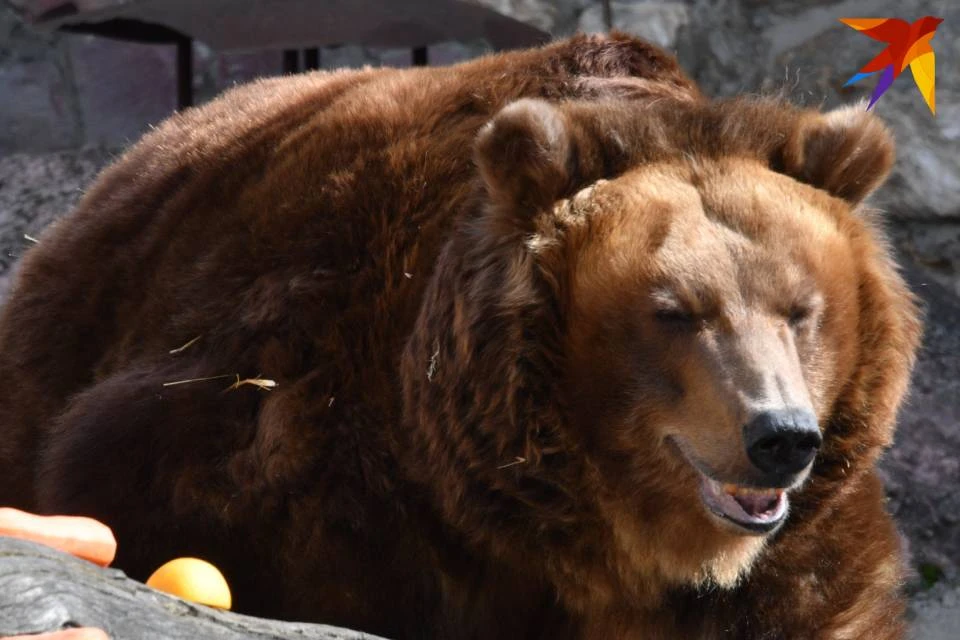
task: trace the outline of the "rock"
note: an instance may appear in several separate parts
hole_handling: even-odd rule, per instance
[[[910,614],[913,619],[911,624],[913,637],[919,640],[956,640],[960,626],[960,586],[939,590],[937,594],[926,595],[916,598],[911,605]]]
[[[78,120],[73,110],[69,83],[65,81],[62,71],[52,60],[35,60],[13,65],[0,66],[0,151],[9,152],[21,147],[26,142],[30,148],[44,150],[69,147],[75,145],[82,135]]]
[[[71,74],[65,51],[58,37],[41,36],[22,24],[7,7],[0,5],[0,156],[22,149],[47,150],[76,146],[82,141],[82,131]]]
[[[492,51],[490,45],[483,41],[478,41],[469,43],[461,43],[453,42],[436,44],[429,47],[429,61],[431,65],[440,65],[451,64],[477,57]]]
[[[677,35],[680,28],[690,23],[690,13],[687,5],[682,2],[661,2],[646,1],[642,2],[611,2],[612,24],[614,28],[639,36],[670,50],[676,49]],[[593,4],[584,10],[579,19],[578,29],[586,33],[598,33],[607,31],[604,21],[602,4]]]
[[[263,619],[229,612],[179,599],[146,586],[125,576],[120,570],[98,567],[86,561],[31,541],[0,536],[0,637],[55,631],[83,626],[102,629],[114,640],[142,640],[146,638],[162,638],[166,640],[273,640],[287,638],[303,640],[386,640],[378,636],[333,626]]]
[[[880,467],[887,489],[888,505],[907,541],[913,575],[908,586],[911,593],[910,613],[914,618],[914,637],[924,640],[956,638],[956,629],[960,627],[960,605],[956,597],[960,590],[960,493],[957,489],[960,478],[960,405],[960,334],[957,323],[960,318],[960,300],[949,290],[929,278],[905,256],[905,272],[912,289],[922,298],[926,311],[926,330],[908,401],[901,411],[894,445],[882,459]]]
[[[282,54],[278,51],[262,51],[240,52],[227,55],[220,54],[206,46],[202,42],[194,41],[194,99],[196,104],[201,104],[213,98],[226,89],[234,85],[248,82],[260,77],[279,75],[282,71]]]
[[[367,48],[355,45],[347,45],[340,47],[323,49],[321,53],[321,65],[327,69],[333,69],[349,67],[356,68],[368,65],[375,65],[379,64],[380,60],[374,53]],[[410,52],[408,50],[407,55],[409,65]]]
[[[47,154],[12,154],[0,157],[0,303],[5,298],[16,260],[33,245],[24,235],[38,238],[45,227],[58,217],[70,211],[97,173],[111,159],[112,154],[100,149],[88,149],[79,151],[69,151]]]
[[[68,47],[85,130],[85,145],[119,148],[136,141],[148,128],[169,116],[176,108],[176,91],[175,48],[171,45],[156,45],[113,41],[89,35],[65,35],[64,40]]]
[[[933,220],[900,221],[890,226],[891,238],[900,251],[921,267],[926,275],[948,289],[955,295],[960,297],[960,218],[937,221]]]
[[[960,317],[960,300],[949,290],[928,278],[925,273],[903,259],[907,266],[905,273],[912,288],[921,298],[925,307],[925,334],[909,397],[900,413],[895,444],[881,462],[890,499],[889,507],[912,542],[912,553],[917,564],[933,563],[947,575],[960,577],[960,493],[957,489],[960,478],[960,402],[960,336],[956,325]]]
[[[532,25],[548,33],[559,36],[572,34],[576,29],[578,16],[586,8],[592,4],[600,4],[590,0],[473,0],[473,2],[490,8],[501,13]]]
[[[877,199],[895,217],[905,219],[960,219],[960,154],[955,153],[960,132],[960,67],[949,62],[960,54],[960,3],[931,3],[924,0],[878,0],[802,3],[792,1],[756,2],[752,0],[691,0],[691,19],[677,37],[680,59],[709,94],[730,95],[746,92],[783,92],[795,101],[832,107],[861,100],[870,96],[876,81],[869,79],[844,89],[843,84],[886,46],[838,22],[838,17],[885,16],[914,20],[932,12],[945,19],[931,42],[938,58],[936,87],[939,112],[935,118],[929,111],[907,70],[873,107],[889,123],[897,138],[900,156],[892,178]]]

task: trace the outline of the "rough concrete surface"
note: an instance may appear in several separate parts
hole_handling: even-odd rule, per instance
[[[960,639],[960,483],[960,299],[905,258],[910,285],[925,304],[926,326],[923,346],[914,376],[910,398],[900,414],[896,441],[881,463],[889,500],[888,505],[907,541],[914,573],[909,585],[914,637],[919,640]]]
[[[18,258],[34,244],[29,238],[37,239],[48,224],[71,209],[87,186],[113,154],[97,149],[87,149],[79,152],[67,151],[46,154],[12,154],[0,157],[0,302],[6,297],[12,273]]]

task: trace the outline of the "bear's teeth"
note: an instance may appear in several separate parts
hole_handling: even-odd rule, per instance
[[[740,493],[745,495],[754,496],[772,496],[776,494],[776,490],[772,489],[763,489],[748,487],[742,487],[739,492]]]
[[[741,486],[729,483],[723,483],[723,491],[727,494],[734,497],[738,495],[751,496],[765,496],[778,497],[784,493],[784,489],[764,489]]]

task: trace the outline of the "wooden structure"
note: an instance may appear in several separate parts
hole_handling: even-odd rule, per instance
[[[178,104],[181,109],[192,104],[192,41],[196,39],[221,52],[283,49],[283,70],[288,73],[320,67],[319,47],[349,44],[410,49],[412,65],[427,65],[427,46],[440,42],[485,39],[497,50],[530,46],[546,41],[548,35],[532,26],[503,15],[484,5],[481,0],[7,0],[28,22],[41,29],[87,33],[140,42],[173,44],[177,47]]]

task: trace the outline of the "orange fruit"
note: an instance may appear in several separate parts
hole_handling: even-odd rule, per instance
[[[156,570],[146,582],[148,586],[190,601],[226,610],[231,609],[231,594],[225,578],[215,566],[203,560],[196,558],[183,557],[169,561]]]

